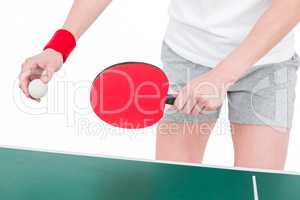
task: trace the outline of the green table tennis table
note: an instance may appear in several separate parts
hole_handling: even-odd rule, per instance
[[[0,150],[0,199],[3,200],[300,200],[300,175],[289,173],[285,173],[261,171],[254,171],[243,169],[235,169],[181,164],[108,158],[88,155],[75,155],[63,153],[58,153],[2,147]]]

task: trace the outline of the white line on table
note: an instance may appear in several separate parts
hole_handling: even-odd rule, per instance
[[[253,188],[254,196],[254,200],[259,200],[259,198],[257,186],[256,176],[252,176]]]

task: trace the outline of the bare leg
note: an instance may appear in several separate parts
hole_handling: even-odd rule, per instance
[[[257,168],[266,169],[283,170],[285,165],[287,154],[289,139],[289,129],[281,128],[274,128],[266,126],[246,125],[239,124],[235,123],[231,123],[233,141],[234,145],[235,153],[235,166],[238,167]]]
[[[184,123],[180,124],[176,123],[161,123],[158,127],[157,133],[156,154],[156,159],[159,160],[175,161],[180,162],[197,163],[201,163],[202,161],[206,145],[210,134],[215,124],[214,122],[203,122],[201,123],[189,123],[191,124]]]

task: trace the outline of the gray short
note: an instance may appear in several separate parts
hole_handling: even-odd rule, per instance
[[[291,128],[294,108],[295,94],[295,88],[297,80],[297,75],[296,73],[300,63],[298,56],[296,54],[291,59],[283,62],[253,67],[229,89],[227,93],[229,120],[232,122],[253,125],[264,125]],[[212,69],[192,62],[178,55],[168,46],[164,42],[162,49],[162,59],[164,70],[168,77],[170,82],[170,87],[174,92],[178,91],[190,80]],[[219,116],[220,110],[203,115],[194,116],[176,112],[171,106],[166,112],[162,121],[167,122],[187,123],[207,121],[216,121]]]

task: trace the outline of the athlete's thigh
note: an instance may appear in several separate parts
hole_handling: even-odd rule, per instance
[[[181,113],[176,110],[172,107],[169,107],[165,112],[164,116],[158,128],[157,134],[156,157],[159,160],[165,160],[187,162],[201,162],[207,141],[212,128],[219,115],[219,110],[203,115],[194,116]],[[205,73],[211,70],[211,68],[194,63],[182,57],[171,49],[165,42],[162,48],[161,57],[163,65],[163,68],[168,77],[170,84],[171,92],[177,93],[192,79]]]
[[[276,127],[255,125],[248,125],[236,123],[231,123],[233,143],[234,144],[235,160],[235,166],[240,167],[254,168],[273,169],[280,170],[284,169],[287,154],[289,139],[289,129]]]
[[[295,93],[295,88],[297,77],[296,73],[299,63],[298,57],[296,56],[289,60],[279,63],[268,65],[255,67],[229,89],[228,95],[229,109],[229,117],[232,127],[233,139],[235,151],[235,165],[242,167],[250,167],[276,169],[283,169],[285,162],[288,147],[289,131],[292,126],[292,122],[294,109]]]
[[[161,122],[157,128],[156,151],[156,160],[163,160],[183,162],[196,163],[201,163],[206,146],[208,140],[212,130],[214,128],[215,122],[175,123],[177,122]]]

